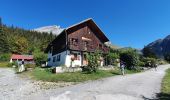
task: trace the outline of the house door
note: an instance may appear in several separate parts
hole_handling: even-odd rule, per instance
[[[85,54],[83,54],[83,64],[81,65],[87,65],[88,63],[87,59],[87,55]]]

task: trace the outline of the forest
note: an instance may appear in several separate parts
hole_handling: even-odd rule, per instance
[[[43,52],[47,46],[56,36],[51,33],[42,33],[31,30],[27,30],[20,28],[12,26],[7,26],[3,24],[0,24],[0,54],[4,53],[8,53],[23,54],[32,54],[33,52],[38,50],[39,51]]]
[[[16,27],[12,25],[13,26],[8,26],[2,23],[0,17],[0,61],[9,61],[11,54],[19,54],[30,55],[34,55],[34,58],[38,58],[37,59],[41,58],[41,60],[46,60],[47,57],[45,57],[44,51],[49,43],[55,38],[57,37],[51,33],[42,33],[31,30],[28,30]]]

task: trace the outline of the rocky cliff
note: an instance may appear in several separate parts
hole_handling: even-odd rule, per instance
[[[163,39],[159,39],[147,45],[145,48],[150,48],[148,49],[157,55],[157,56],[162,58],[164,54],[169,53],[170,53],[170,35],[169,35]]]

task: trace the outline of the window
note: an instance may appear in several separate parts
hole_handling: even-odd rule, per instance
[[[102,49],[102,44],[99,44],[99,48]]]
[[[78,57],[77,53],[74,53],[74,59],[77,60],[78,58]]]
[[[78,39],[74,38],[73,39],[72,41],[76,43],[78,43]]]
[[[80,60],[80,53],[74,53],[76,52],[72,53],[72,59],[76,60]]]
[[[88,45],[88,41],[84,41],[84,50],[87,50]]]
[[[78,39],[76,38],[70,38],[69,41],[69,43],[74,45],[78,44]]]
[[[48,58],[48,61],[51,61],[51,58]]]
[[[53,62],[57,61],[56,60],[56,57],[53,57]]]
[[[57,61],[60,61],[60,55],[57,55]]]

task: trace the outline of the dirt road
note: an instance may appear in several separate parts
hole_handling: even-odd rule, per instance
[[[0,97],[4,100],[38,100],[36,99],[43,100],[144,100],[144,98],[148,98],[151,99],[155,98],[156,94],[160,92],[161,84],[162,79],[165,74],[165,70],[170,67],[170,65],[164,65],[158,67],[157,72],[153,69],[149,70],[145,72],[129,75],[121,76],[116,76],[103,79],[94,81],[91,81],[71,86],[60,88],[51,89],[45,90],[47,89],[42,89],[37,85],[34,84],[37,82],[28,79],[24,79],[19,77],[15,75],[13,71],[9,69],[0,69]]]

